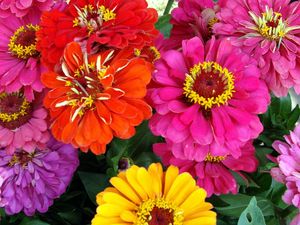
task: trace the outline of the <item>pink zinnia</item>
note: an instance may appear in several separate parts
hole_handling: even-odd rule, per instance
[[[0,3],[0,17],[5,18],[9,16],[10,16],[12,12],[16,17],[22,17],[26,15],[30,12],[32,13],[35,12],[39,11],[41,12],[50,10],[52,5],[54,1],[52,0],[1,0]]]
[[[300,211],[294,218],[290,224],[291,225],[299,225],[300,223]]]
[[[36,147],[43,148],[49,139],[49,135],[47,123],[46,121],[47,117],[47,111],[42,107],[42,103],[37,101],[31,102],[27,101],[22,93],[18,92],[13,94],[1,93],[0,96],[0,148],[5,148],[8,154],[13,154],[15,150],[21,148],[28,152],[33,151]]]
[[[210,40],[212,33],[212,28],[213,24],[217,22],[216,12],[220,8],[211,0],[180,0],[178,4],[178,8],[176,8],[172,11],[170,23],[173,25],[170,36],[170,39],[168,39],[168,45],[175,49],[181,47],[182,40],[192,39],[194,36],[198,36],[200,38],[204,41]]]
[[[283,200],[288,204],[292,204],[300,209],[300,163],[299,165],[300,159],[300,124],[294,130],[290,132],[290,135],[284,136],[286,143],[279,141],[275,141],[273,144],[273,148],[280,154],[277,158],[279,168],[274,168],[271,170],[271,174],[276,181],[283,183],[285,183],[287,187],[287,190],[283,196]]]
[[[157,87],[149,89],[149,96],[157,113],[150,119],[150,128],[155,135],[160,135],[178,144],[185,142],[190,144],[188,159],[202,161],[209,152],[214,156],[230,154],[237,158],[241,155],[240,147],[246,142],[257,137],[263,128],[257,115],[266,111],[270,98],[265,83],[259,79],[260,74],[255,62],[232,46],[230,40],[217,40],[213,38],[204,46],[199,37],[187,41],[183,41],[182,52],[172,50],[165,52],[156,64],[156,72],[152,75]],[[196,145],[202,150],[191,147]]]
[[[236,194],[238,190],[237,182],[234,177],[230,171],[234,171],[238,173],[243,172],[252,172],[256,171],[258,165],[258,161],[255,157],[255,150],[251,142],[246,143],[244,147],[242,147],[242,155],[236,159],[229,155],[213,156],[209,153],[206,156],[205,160],[200,162],[198,161],[187,160],[176,158],[172,153],[172,143],[168,141],[165,143],[160,143],[154,145],[153,149],[156,154],[162,158],[162,161],[166,166],[171,164],[179,167],[181,172],[189,172],[193,176],[197,178],[197,184],[202,187],[207,191],[207,195],[210,196],[214,194],[218,195],[231,193]]]
[[[36,48],[36,39],[35,34],[39,27],[38,25],[40,17],[40,13],[31,13],[22,18],[16,18],[13,14],[7,18],[0,20],[0,29],[1,31],[0,36],[1,40],[0,45],[0,92],[6,92],[10,93],[18,91],[23,87],[24,89],[25,95],[29,101],[33,100],[34,96],[32,91],[41,92],[43,88],[40,78],[41,73],[44,71],[44,67],[40,63],[40,55]]]
[[[226,0],[221,10],[217,15],[220,22],[214,25],[213,31],[217,34],[223,36],[230,36],[235,40],[235,44],[240,47],[253,58],[257,59],[263,78],[266,82],[270,90],[277,96],[285,96],[289,88],[294,87],[296,92],[300,94],[300,59],[298,54],[300,47],[300,2],[296,2],[289,4],[291,0],[263,0],[259,1],[255,0]]]

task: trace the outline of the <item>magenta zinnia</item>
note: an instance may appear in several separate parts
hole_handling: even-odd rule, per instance
[[[46,121],[47,115],[47,111],[42,107],[42,103],[38,101],[30,102],[25,98],[23,92],[18,92],[10,94],[4,93],[0,93],[0,148],[6,149],[7,153],[11,154],[17,149],[21,148],[28,152],[32,151],[37,147],[43,148],[49,139],[48,125]]]
[[[59,197],[63,193],[64,193],[71,180],[73,174],[79,164],[77,152],[71,145],[64,145],[52,139],[48,143],[46,149],[41,150],[36,148],[35,147],[31,153],[19,149],[12,155],[7,155],[5,151],[0,150],[0,179],[2,178],[2,185],[0,180],[0,206],[2,200],[6,213],[9,215],[18,213],[22,211],[28,216],[32,216],[37,211],[42,213],[46,212],[53,203],[54,199]]]
[[[241,53],[231,45],[229,40],[216,41],[214,38],[204,46],[198,37],[183,42],[182,52],[172,50],[165,52],[156,64],[157,71],[153,74],[153,79],[158,87],[150,89],[149,94],[157,113],[151,118],[150,127],[155,135],[160,135],[176,143],[187,141],[191,144],[189,148],[188,159],[202,161],[209,152],[214,156],[230,154],[237,158],[241,155],[240,148],[249,140],[257,137],[263,128],[257,115],[266,111],[270,99],[265,83],[259,80],[260,73],[255,64],[248,56]],[[201,150],[201,154],[195,149],[193,145],[198,145]]]
[[[274,168],[271,170],[271,174],[276,181],[286,184],[287,190],[283,196],[283,200],[288,204],[292,204],[296,207],[300,208],[300,167],[299,163],[300,159],[300,124],[294,130],[290,132],[290,135],[284,136],[286,143],[281,141],[275,141],[273,144],[273,148],[280,154],[277,158],[279,168]]]
[[[39,53],[36,49],[36,42],[35,33],[39,28],[38,24],[39,22],[40,14],[36,13],[29,13],[26,17],[18,18],[12,15],[7,18],[0,21],[0,28],[1,32],[0,36],[1,40],[0,45],[0,92],[4,91],[9,93],[18,91],[23,87],[25,95],[30,102],[34,97],[33,91],[40,92],[42,91],[43,87],[40,80],[40,76],[44,69],[39,60]]]
[[[251,142],[246,143],[242,148],[242,155],[236,159],[229,155],[212,156],[209,152],[205,157],[204,161],[198,161],[192,160],[182,159],[175,157],[171,150],[172,148],[172,142],[167,140],[167,143],[159,143],[154,145],[153,149],[156,154],[162,158],[162,161],[166,166],[171,165],[179,166],[180,172],[189,172],[193,177],[197,178],[197,185],[205,189],[209,197],[213,194],[217,195],[230,193],[236,194],[238,190],[238,186],[236,181],[234,177],[231,172],[232,171],[239,173],[244,172],[254,172],[258,166],[258,162],[255,156],[255,150]]]
[[[262,77],[266,82],[270,90],[277,96],[283,96],[287,94],[289,88],[294,87],[296,92],[300,94],[300,62],[299,58],[300,38],[300,3],[297,1],[290,4],[290,0],[272,0],[268,1],[244,0],[226,0],[221,10],[217,15],[220,22],[214,25],[214,32],[219,35],[231,37],[235,40],[235,44],[239,46],[252,57],[258,60],[258,64],[262,73]]]

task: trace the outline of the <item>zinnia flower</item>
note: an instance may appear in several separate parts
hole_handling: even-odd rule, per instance
[[[168,43],[169,46],[174,49],[180,48],[183,40],[187,40],[197,36],[203,41],[207,41],[211,38],[212,34],[212,29],[213,25],[217,22],[216,11],[220,8],[211,0],[206,0],[202,1],[196,0],[180,0],[178,4],[178,8],[176,8],[172,11],[170,23],[173,25]]]
[[[241,154],[240,147],[248,141],[257,137],[263,128],[257,115],[266,111],[270,98],[265,83],[259,79],[260,74],[254,61],[234,47],[228,39],[216,41],[214,37],[204,47],[199,37],[187,41],[183,41],[182,52],[171,50],[166,52],[156,63],[156,71],[153,75],[153,80],[157,83],[156,88],[149,89],[149,95],[157,112],[150,121],[150,128],[155,135],[160,135],[178,144],[185,142],[191,145],[183,147],[189,152],[184,156],[178,157],[193,160],[202,161],[208,153],[217,156],[230,154],[237,159]]]
[[[4,18],[9,16],[13,13],[15,17],[23,17],[29,13],[36,13],[39,11],[41,11],[39,12],[51,10],[50,9],[53,4],[53,0],[2,0],[0,4],[0,17]]]
[[[145,0],[137,0],[129,2],[126,0],[96,0],[72,0],[67,7],[63,11],[53,10],[49,12],[45,12],[42,16],[41,29],[38,33],[38,48],[42,54],[42,60],[49,68],[53,68],[59,61],[65,46],[76,39],[87,40],[89,50],[93,47],[97,46],[101,48],[109,47],[120,49],[129,46],[140,48],[146,45],[151,44],[158,33],[154,26],[157,20],[157,14],[156,10],[148,8]]]
[[[125,172],[122,172],[116,177],[111,178],[110,183],[114,186],[108,188],[97,195],[97,202],[99,205],[97,209],[97,213],[92,221],[92,225],[119,224],[152,225],[162,224],[191,225],[216,225],[216,213],[211,210],[213,206],[209,203],[205,202],[206,192],[201,188],[197,187],[193,178],[187,173],[179,174],[178,167],[170,166],[164,173],[160,164],[151,164],[148,169],[141,167],[133,166]]]
[[[0,148],[6,149],[7,153],[11,154],[17,149],[21,148],[28,152],[33,151],[36,147],[44,148],[50,136],[49,135],[48,128],[46,120],[47,116],[47,112],[38,101],[31,102],[27,101],[22,92],[17,92],[10,94],[4,93],[0,93]]]
[[[280,154],[277,158],[279,168],[272,168],[271,174],[276,181],[286,184],[287,190],[283,196],[283,200],[288,204],[292,204],[300,209],[300,167],[299,163],[300,159],[300,125],[297,125],[294,131],[291,131],[289,135],[284,136],[286,143],[279,141],[275,141],[273,144],[273,148]]]
[[[162,143],[154,144],[153,149],[155,153],[162,158],[163,164],[167,166],[172,165],[179,167],[180,172],[189,172],[193,177],[197,178],[197,185],[205,189],[209,197],[213,194],[219,195],[222,194],[227,194],[231,191],[235,195],[238,191],[238,186],[236,181],[234,177],[231,172],[232,171],[239,173],[244,172],[252,172],[256,171],[258,165],[258,161],[255,157],[255,150],[253,146],[251,141],[247,143],[241,148],[242,155],[236,159],[229,155],[213,156],[209,153],[208,153],[203,161],[196,161],[184,159],[176,158],[172,152],[172,143],[166,139],[167,143]]]
[[[150,118],[151,114],[151,107],[147,105],[143,99],[146,94],[146,86],[149,82],[151,78],[151,67],[141,58],[127,59],[121,58],[128,53],[121,52],[113,57],[114,51],[110,50],[98,55],[88,57],[86,53],[83,53],[79,44],[74,42],[66,47],[62,64],[62,71],[58,73],[53,72],[49,72],[42,75],[42,80],[47,87],[51,89],[47,95],[44,102],[45,106],[50,110],[50,114],[53,122],[51,127],[53,135],[59,140],[65,143],[71,143],[76,147],[80,147],[84,152],[90,148],[95,154],[105,153],[106,144],[110,142],[114,136],[124,139],[132,137],[135,133],[135,126],[139,125],[144,119]]]
[[[35,36],[36,32],[39,28],[38,26],[40,15],[39,13],[33,12],[22,18],[16,18],[13,14],[7,18],[0,20],[0,29],[1,31],[0,36],[1,40],[0,45],[0,92],[4,91],[10,93],[18,91],[23,87],[25,95],[30,102],[34,97],[33,91],[40,92],[42,91],[43,87],[40,80],[40,76],[44,69],[39,60],[39,53],[36,49],[36,40]]]
[[[299,225],[300,223],[300,213],[298,213],[294,218],[290,224],[291,225]]]
[[[0,174],[4,179],[0,189],[1,198],[8,202],[5,206],[6,213],[10,215],[18,213],[22,211],[28,216],[32,216],[37,211],[44,214],[53,203],[53,200],[57,198],[64,193],[72,178],[72,176],[79,163],[77,153],[77,151],[69,145],[64,145],[52,139],[48,143],[46,149],[41,150],[37,148],[33,148],[31,153],[19,149],[12,155],[7,155],[5,151],[0,150]]]
[[[235,44],[252,57],[258,60],[258,64],[262,74],[262,77],[266,82],[270,90],[277,96],[282,96],[287,95],[289,87],[293,87],[298,94],[300,93],[300,61],[298,52],[300,47],[300,3],[297,1],[290,4],[290,0],[272,0],[268,1],[264,0],[260,1],[252,0],[226,0],[221,10],[217,15],[220,22],[214,25],[214,33],[224,36],[234,37]]]

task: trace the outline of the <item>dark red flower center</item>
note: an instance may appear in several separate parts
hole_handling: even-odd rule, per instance
[[[32,115],[32,104],[27,101],[22,94],[19,93],[15,93],[11,94],[2,93],[0,96],[0,125],[8,129],[13,130],[19,127],[28,122]]]
[[[14,33],[13,36],[11,36],[9,44],[8,43],[9,51],[15,56],[16,56],[21,59],[27,59],[30,57],[37,57],[39,54],[37,50],[36,49],[36,31],[40,28],[36,25],[28,24],[29,25],[19,27]]]
[[[149,217],[148,225],[168,225],[173,224],[174,213],[173,210],[169,209],[167,209],[159,208],[155,206],[152,210]]]
[[[21,152],[16,152],[12,157],[9,163],[9,166],[13,166],[17,164],[21,164],[23,167],[27,166],[27,165],[34,157],[35,153],[33,152],[34,153],[30,153],[23,151],[19,151]]]

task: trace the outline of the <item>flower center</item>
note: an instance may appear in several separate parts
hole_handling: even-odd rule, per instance
[[[34,159],[35,153],[36,152],[30,153],[24,151],[20,151],[22,152],[18,152],[13,155],[9,163],[9,166],[14,166],[18,164],[22,165],[22,167],[26,167],[28,163],[28,162],[32,161],[33,157]]]
[[[29,25],[19,27],[14,33],[13,36],[11,36],[9,44],[8,43],[9,50],[11,53],[21,59],[27,59],[31,57],[35,57],[39,54],[37,50],[36,49],[36,32],[39,28],[39,26],[30,24],[27,24]]]
[[[85,27],[89,30],[89,35],[94,31],[98,29],[102,26],[103,22],[106,22],[112,20],[116,18],[116,15],[113,11],[106,8],[102,5],[95,8],[93,5],[89,4],[80,9],[79,8],[75,6],[77,10],[78,17],[73,20],[73,26],[75,27],[79,26],[80,27]]]
[[[3,93],[1,94],[0,95],[0,125],[8,129],[13,130],[19,127],[28,122],[31,117],[32,111],[32,106],[25,98],[22,94],[18,93],[6,94],[8,93]]]
[[[229,72],[227,68],[222,68],[218,63],[214,62],[205,62],[194,65],[194,67],[190,69],[190,73],[186,75],[185,81],[184,83],[183,92],[188,101],[192,103],[197,103],[202,106],[206,110],[210,109],[215,105],[219,106],[225,104],[232,98],[234,91],[234,78],[231,72]]]
[[[225,160],[227,156],[213,156],[209,153],[208,153],[205,159],[206,162],[217,163],[219,163]]]
[[[142,57],[147,59],[148,61],[153,63],[154,62],[160,58],[161,56],[161,55],[158,49],[154,46],[147,46],[142,49],[143,50],[138,49],[134,49],[134,55],[138,57]]]
[[[210,19],[207,25],[208,29],[210,33],[211,35],[212,33],[212,32],[214,24],[215,24],[220,21],[215,17],[211,18],[213,19]]]
[[[105,74],[108,68],[104,64],[110,60],[112,56],[113,52],[111,52],[104,60],[102,64],[100,55],[97,59],[97,62],[88,63],[87,55],[85,55],[85,63],[76,70],[74,74],[70,74],[67,67],[65,63],[62,64],[63,72],[63,76],[59,76],[55,79],[65,82],[65,86],[70,88],[68,92],[67,91],[68,100],[61,102],[57,103],[56,107],[72,106],[75,110],[71,119],[73,122],[76,117],[84,115],[86,110],[92,110],[96,109],[95,102],[98,101],[103,101],[111,99],[112,96],[108,93],[104,93],[105,89],[110,89],[111,93],[115,96],[119,97],[124,95],[124,91],[120,89],[111,87],[114,78],[112,74]],[[126,67],[126,64],[124,67],[116,69],[116,71],[119,71]]]
[[[153,200],[154,199],[152,199],[145,201],[139,208],[137,215],[138,216],[137,221],[133,224],[136,225],[182,225],[183,223],[184,218],[183,211],[179,208],[161,198]]]

